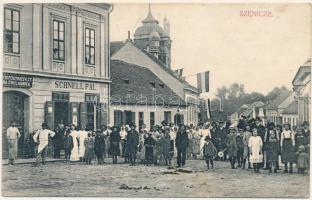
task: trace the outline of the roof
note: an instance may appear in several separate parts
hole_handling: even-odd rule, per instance
[[[307,75],[311,74],[311,59],[309,59],[301,66],[300,66],[292,82],[293,85],[296,86],[301,85],[303,80],[304,80]]]
[[[265,104],[264,103],[260,101],[257,101],[255,102],[250,105],[249,106],[245,111],[243,111],[242,115],[246,116],[251,114],[253,112],[253,108],[256,107],[263,107]]]
[[[287,91],[282,91],[277,97],[270,102],[269,103],[266,107],[266,109],[277,109],[280,104],[287,98],[291,95],[291,92]]]
[[[166,71],[171,75],[173,76],[185,85],[187,89],[189,89],[193,90],[193,91],[198,93],[198,89],[195,87],[191,85],[185,80],[178,75],[178,73],[165,66],[165,64],[160,60],[159,60],[154,56],[146,51],[142,50],[139,48],[137,49],[139,49],[150,58],[159,65]]]
[[[186,105],[185,101],[180,97],[157,77],[157,76],[148,69],[144,67],[139,66],[121,61],[117,60],[111,60],[111,76],[112,80],[111,87],[111,100],[112,104],[123,104],[150,105],[154,105],[153,103],[155,99],[158,106],[164,105],[169,106],[180,106],[185,107]]]
[[[112,41],[114,42],[110,42],[110,54],[111,56],[117,52],[124,46],[125,42],[121,41]]]
[[[283,110],[282,114],[298,114],[298,103],[297,101],[293,101],[285,110]]]

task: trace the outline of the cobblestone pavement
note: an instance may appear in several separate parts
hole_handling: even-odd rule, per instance
[[[2,167],[2,196],[61,196],[116,197],[307,197],[309,196],[309,175],[304,176],[294,173],[293,175],[280,173],[276,174],[269,174],[268,171],[263,171],[259,174],[254,174],[252,170],[236,169],[230,169],[230,164],[227,162],[215,162],[215,170],[207,170],[204,161],[200,160],[188,160],[184,172],[176,171],[163,166],[150,166],[148,167],[143,165],[133,166],[126,164],[120,164],[116,165],[108,164],[102,166],[98,165],[88,165],[76,163],[69,166],[62,162],[53,162],[37,167],[33,167],[29,164],[22,164],[11,166],[6,165]]]

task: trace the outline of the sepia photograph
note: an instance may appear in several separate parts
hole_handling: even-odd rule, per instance
[[[311,66],[312,44],[312,4],[279,2],[263,3],[144,1],[133,2],[79,1],[67,0],[61,3],[25,2],[6,2],[1,4],[0,28],[3,32],[1,41],[2,101],[0,108],[2,120],[2,150],[1,189],[2,197],[77,197],[162,198],[295,198],[310,199]]]

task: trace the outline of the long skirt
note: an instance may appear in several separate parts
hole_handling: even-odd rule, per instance
[[[267,161],[269,162],[273,162],[278,161],[278,155],[279,147],[277,142],[268,142],[266,145],[266,149]]]
[[[282,158],[282,162],[285,163],[289,162],[293,162],[295,161],[295,157],[294,146],[292,144],[292,140],[290,139],[284,139],[283,141],[282,152],[281,156]]]
[[[18,147],[17,143],[17,139],[9,139],[8,144],[9,142],[9,159],[12,160],[16,159],[17,157],[17,147]]]
[[[110,146],[108,150],[108,154],[113,156],[117,156],[115,155],[119,156],[120,154],[119,142],[112,142],[111,141]]]
[[[85,159],[93,159],[95,154],[94,153],[94,148],[87,148],[89,147],[85,148],[85,154],[84,155]]]

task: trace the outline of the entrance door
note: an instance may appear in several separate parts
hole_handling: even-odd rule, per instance
[[[54,104],[55,113],[54,118],[55,122],[54,125],[56,126],[62,122],[67,125],[69,122],[70,124],[69,115],[69,102],[61,101],[55,101]]]
[[[176,125],[178,126],[184,123],[184,116],[180,114],[176,114],[174,117],[175,126]]]
[[[4,92],[3,95],[3,111],[2,118],[3,116],[3,121],[2,150],[3,148],[2,154],[3,158],[7,158],[8,156],[8,142],[6,136],[6,131],[8,127],[10,127],[13,122],[15,122],[21,134],[21,137],[18,142],[18,157],[22,157],[23,156],[24,148],[24,138],[26,137],[25,128],[28,124],[28,120],[29,120],[25,113],[28,108],[29,104],[29,101],[28,96],[23,93],[14,91],[10,91],[8,92]]]

